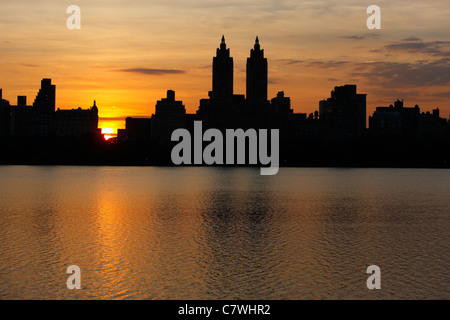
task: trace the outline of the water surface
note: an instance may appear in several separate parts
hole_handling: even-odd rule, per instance
[[[259,169],[241,168],[58,167],[1,166],[0,171],[0,299],[402,299],[450,299],[450,170],[402,169],[340,169],[282,168],[276,176],[259,176]],[[82,290],[67,290],[65,269],[70,265],[79,265],[82,275]],[[380,266],[382,274],[382,289],[371,291],[366,288],[367,267],[373,264]]]

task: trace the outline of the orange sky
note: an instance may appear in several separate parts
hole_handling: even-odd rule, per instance
[[[357,84],[359,93],[368,93],[368,116],[378,105],[388,105],[398,98],[405,99],[406,106],[420,105],[424,112],[439,106],[442,116],[447,118],[450,113],[450,18],[450,2],[446,0],[422,1],[376,1],[382,10],[382,30],[368,30],[366,26],[366,9],[374,1],[332,0],[301,1],[297,0],[243,1],[185,0],[76,1],[81,10],[81,30],[69,30],[66,26],[67,8],[71,3],[63,1],[40,0],[2,1],[0,28],[0,84],[4,98],[15,104],[17,95],[26,95],[30,105],[39,89],[40,79],[50,77],[57,88],[57,107],[64,109],[90,106],[95,99],[100,112],[100,127],[122,128],[125,116],[151,116],[157,100],[165,96],[167,89],[176,90],[176,99],[184,101],[188,112],[194,113],[211,88],[211,62],[223,34],[234,58],[235,69],[234,90],[236,94],[245,94],[245,63],[257,34],[269,63],[269,99],[282,89],[291,98],[294,111],[309,113],[317,109],[320,100],[328,97],[335,85]]]

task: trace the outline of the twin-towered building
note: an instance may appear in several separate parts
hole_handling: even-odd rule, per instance
[[[268,114],[274,112],[281,115],[293,114],[290,104],[290,98],[284,96],[282,91],[273,101],[273,106],[268,99],[268,63],[257,37],[253,48],[247,60],[247,70],[246,95],[234,94],[234,62],[226,43],[223,35],[212,62],[212,89],[208,94],[208,98],[200,100],[200,104],[196,114],[187,114],[182,102],[175,100],[175,93],[169,89],[166,97],[157,102],[155,113],[152,117],[150,123],[151,129],[145,129],[144,122],[148,122],[144,119],[138,119],[126,118],[126,130],[119,130],[118,135],[121,140],[132,139],[150,140],[162,144],[169,142],[172,131],[178,128],[185,128],[192,129],[194,120],[202,120],[204,129],[215,128],[222,129],[239,127],[244,128],[260,128],[268,126]],[[151,137],[145,136],[145,132],[151,132]]]
[[[250,52],[250,57],[247,58],[246,71],[246,96],[242,95],[235,95],[233,83],[234,65],[233,59],[230,55],[230,49],[226,47],[225,39],[223,35],[220,46],[217,50],[216,55],[213,59],[212,72],[212,90],[209,94],[209,99],[201,100],[199,114],[217,113],[221,114],[228,113],[259,113],[269,111],[268,94],[268,65],[267,58],[264,57],[264,50],[261,49],[258,37],[256,37],[254,47]]]
[[[222,113],[240,111],[244,111],[252,113],[268,111],[263,109],[268,108],[268,65],[267,58],[264,57],[264,50],[261,49],[258,37],[256,37],[254,47],[250,52],[250,57],[247,58],[246,71],[246,98],[242,95],[235,95],[233,82],[234,72],[234,64],[233,59],[230,55],[230,49],[226,47],[225,39],[223,35],[220,46],[217,50],[216,55],[213,59],[212,72],[212,90],[209,95],[209,101],[215,107],[211,107],[211,112],[217,112]],[[244,110],[235,110],[235,103],[244,103],[244,99],[246,103],[239,106],[244,108]],[[208,100],[203,100],[204,103]]]
[[[328,127],[345,135],[360,135],[365,131],[366,104],[365,95],[356,94],[356,86],[336,87],[332,97],[321,104],[321,115],[317,110],[315,114],[295,113],[292,108],[290,98],[285,96],[283,91],[278,92],[277,96],[268,101],[268,62],[257,36],[246,65],[246,95],[234,94],[234,62],[226,43],[223,35],[212,62],[212,89],[208,94],[208,98],[201,100],[196,114],[187,114],[181,101],[176,101],[174,92],[169,90],[166,98],[157,102],[155,113],[147,124],[152,128],[144,130],[144,119],[127,119],[127,126],[125,130],[119,130],[118,135],[120,140],[134,139],[151,140],[160,144],[169,143],[172,131],[177,128],[183,128],[192,129],[194,120],[202,120],[204,129],[215,128],[222,130],[229,128],[267,128],[280,129],[281,138],[286,139],[335,134],[329,132]],[[330,125],[336,121],[336,128]],[[144,134],[150,132],[150,137]]]

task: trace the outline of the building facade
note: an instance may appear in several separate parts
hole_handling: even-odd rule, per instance
[[[331,93],[331,97],[325,100],[319,101],[319,114],[320,118],[326,125],[328,129],[328,135],[338,137],[349,137],[360,136],[366,131],[366,94],[358,94],[356,85],[346,85],[342,86],[337,86]]]
[[[93,106],[84,110],[80,108],[69,110],[59,110],[55,111],[56,101],[56,86],[52,84],[51,79],[42,79],[40,87],[32,106],[27,106],[27,96],[17,96],[17,105],[10,106],[6,100],[1,99],[0,108],[0,135],[19,137],[38,137],[61,136],[81,136],[87,134],[100,134],[98,127],[98,109],[95,102]]]
[[[260,46],[258,37],[256,37],[254,48],[250,52],[250,56],[247,60],[246,71],[246,94],[247,104],[250,112],[261,112],[267,110],[268,90],[268,65],[267,58],[264,57],[264,50]]]
[[[58,109],[55,113],[55,131],[57,136],[72,136],[79,137],[84,135],[95,134],[100,134],[100,129],[98,129],[98,122],[99,118],[98,113],[98,109],[96,105],[96,101],[94,101],[93,106],[87,109],[81,109],[81,108],[69,110],[62,110]]]

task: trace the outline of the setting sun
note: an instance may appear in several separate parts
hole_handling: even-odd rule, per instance
[[[101,131],[104,136],[105,140],[108,140],[117,136],[117,135],[114,129],[112,128],[102,128],[102,131]]]

